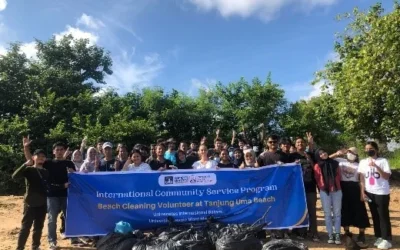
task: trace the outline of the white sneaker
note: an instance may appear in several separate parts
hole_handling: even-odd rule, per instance
[[[377,239],[374,244],[375,248],[376,247],[384,240],[381,238],[377,238]]]
[[[382,242],[376,247],[379,249],[388,249],[392,248],[392,244],[388,241],[386,240],[382,240]]]

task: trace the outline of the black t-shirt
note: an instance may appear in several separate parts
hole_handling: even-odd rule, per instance
[[[174,164],[169,160],[166,160],[166,159],[162,162],[161,162],[156,159],[151,160],[148,164],[150,165],[151,169],[156,171],[157,170],[162,167],[168,169],[170,169],[169,166]]]
[[[260,166],[264,166],[277,164],[279,162],[286,163],[290,163],[295,161],[289,156],[291,155],[282,152],[282,151],[271,152],[267,151],[269,152],[265,152],[260,155],[257,161],[259,165]]]
[[[43,164],[43,168],[47,169],[49,173],[49,180],[48,178],[49,189],[48,196],[51,197],[67,197],[67,190],[64,186],[68,181],[68,169],[73,169],[75,172],[76,170],[75,166],[73,162],[68,160],[58,160],[54,159],[52,160],[48,160]]]
[[[316,191],[316,181],[314,176],[313,165],[314,165],[312,155],[313,154],[307,153],[308,157],[307,157],[296,152],[290,155],[291,158],[295,160],[299,160],[302,167],[303,173],[303,178],[304,186],[306,193],[315,193]]]
[[[24,196],[24,202],[29,206],[33,207],[37,207],[46,206],[47,190],[48,171],[45,169],[22,165],[22,166],[13,173],[13,178],[20,177],[25,177],[26,188],[26,192]]]
[[[108,161],[103,158],[100,162],[99,167],[99,171],[101,172],[116,171],[114,165],[116,160],[114,159],[108,160]],[[123,167],[122,165],[121,168]]]
[[[218,167],[221,168],[238,168],[238,166],[237,166],[231,162],[227,164],[224,164],[220,162],[219,164],[218,162]]]

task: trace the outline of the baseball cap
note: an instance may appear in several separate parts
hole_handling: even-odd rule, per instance
[[[42,149],[36,149],[33,154],[33,155],[37,155],[42,154],[45,156],[46,156],[46,152]]]
[[[110,142],[106,142],[102,145],[102,149],[104,149],[108,147],[113,148],[113,146]]]

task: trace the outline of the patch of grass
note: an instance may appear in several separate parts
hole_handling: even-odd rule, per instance
[[[399,169],[400,171],[400,150],[397,150],[395,151],[388,156],[388,158],[391,169]]]

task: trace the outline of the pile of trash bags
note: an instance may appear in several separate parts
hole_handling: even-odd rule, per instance
[[[271,250],[308,250],[307,245],[289,240],[279,240],[271,241],[267,243],[265,238],[261,239],[257,237],[263,229],[264,225],[234,224],[224,224],[208,220],[206,224],[198,225],[177,224],[172,221],[167,227],[159,228],[145,233],[137,231],[127,233],[128,225],[117,230],[118,225],[117,223],[116,231],[109,234],[98,241],[97,249],[102,250],[175,250]]]

